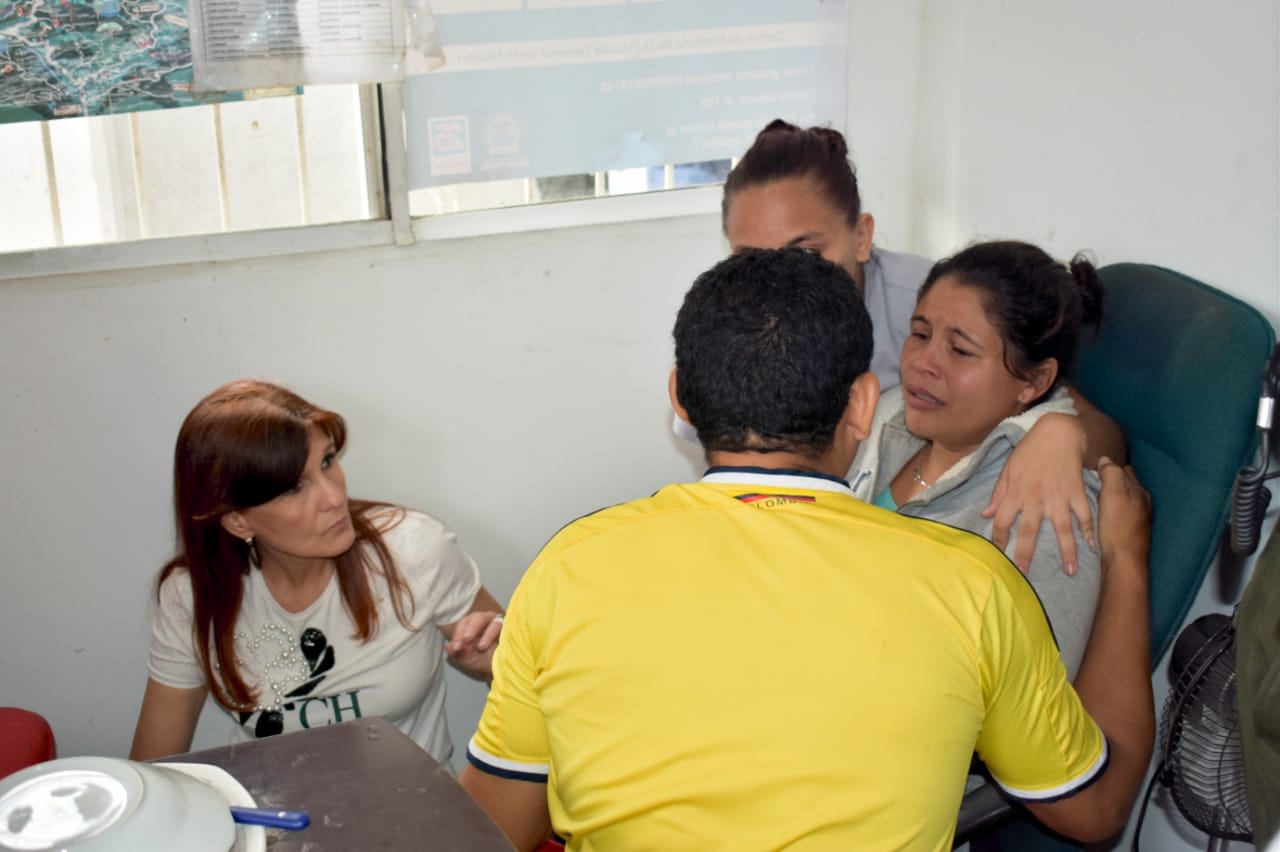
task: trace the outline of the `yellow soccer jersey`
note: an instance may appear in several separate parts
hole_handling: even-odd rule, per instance
[[[994,546],[969,533],[888,512],[854,499],[842,480],[795,472],[718,467],[696,484],[668,486],[652,497],[597,512],[564,528],[536,558],[513,597],[495,659],[493,689],[467,756],[479,770],[547,783],[551,823],[572,849],[948,849],[974,746],[1008,792],[1027,799],[1059,798],[1087,785],[1106,765],[1106,742],[1070,687],[1039,603],[1027,582]]]

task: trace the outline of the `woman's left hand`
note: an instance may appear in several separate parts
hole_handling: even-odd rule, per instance
[[[501,611],[471,611],[453,624],[446,650],[450,660],[457,666],[473,676],[488,679],[492,677],[492,654],[498,642],[503,623],[503,617]]]
[[[1024,574],[1029,570],[1042,520],[1047,518],[1055,529],[1066,573],[1075,575],[1077,563],[1076,540],[1072,519],[1074,515],[1084,537],[1092,547],[1096,547],[1093,515],[1085,492],[1083,479],[1086,439],[1085,431],[1074,415],[1053,413],[1043,416],[1015,448],[1002,471],[983,516],[993,519],[992,542],[1003,551],[1007,547],[1012,529],[1017,521],[1017,541],[1013,561]]]

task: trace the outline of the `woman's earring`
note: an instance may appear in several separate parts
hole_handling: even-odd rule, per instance
[[[244,538],[245,545],[250,549],[252,549],[254,545],[254,538],[251,536]]]

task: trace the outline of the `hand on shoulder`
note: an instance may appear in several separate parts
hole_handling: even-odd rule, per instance
[[[1041,417],[1016,446],[1004,466],[983,516],[993,519],[992,541],[1004,551],[1016,523],[1018,540],[1013,560],[1025,574],[1031,563],[1041,522],[1047,519],[1055,530],[1066,573],[1075,574],[1078,561],[1074,516],[1084,542],[1094,544],[1094,518],[1084,484],[1085,432],[1075,416],[1062,413],[1048,413]]]
[[[1122,564],[1132,564],[1146,572],[1150,547],[1152,512],[1151,497],[1138,480],[1132,466],[1121,467],[1104,457],[1099,461],[1098,472],[1102,482],[1102,490],[1099,497],[1099,537],[1105,571]]]

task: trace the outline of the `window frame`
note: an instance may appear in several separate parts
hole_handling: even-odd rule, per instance
[[[671,189],[415,217],[409,215],[408,157],[400,82],[361,86],[361,98],[371,206],[381,216],[368,220],[125,241],[0,252],[0,281],[210,262],[220,262],[338,250],[349,250],[502,234],[715,213],[720,212],[721,183]]]

